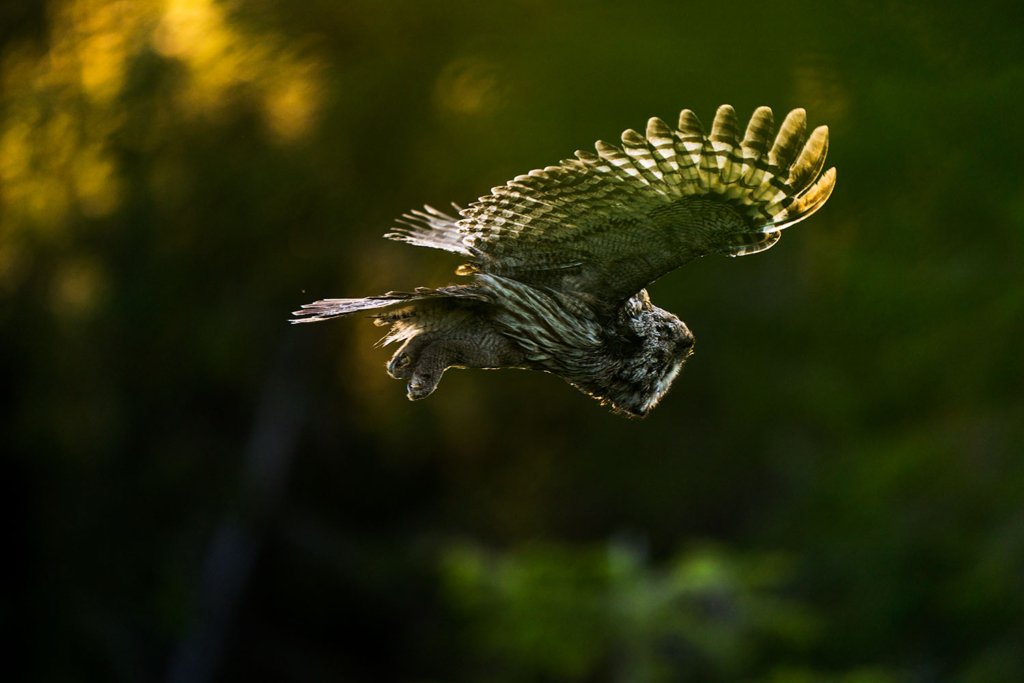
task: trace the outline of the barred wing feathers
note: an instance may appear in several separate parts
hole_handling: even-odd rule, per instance
[[[772,143],[773,115],[768,107],[757,108],[741,139],[734,109],[726,104],[718,109],[709,137],[692,111],[682,111],[676,131],[656,117],[649,120],[645,135],[629,129],[623,133],[621,147],[598,141],[595,153],[578,151],[575,159],[518,176],[462,211],[457,224],[462,244],[473,258],[472,269],[587,295],[615,304],[689,260],[707,254],[746,255],[767,249],[779,239],[781,230],[811,215],[826,202],[835,184],[835,168],[822,173],[828,145],[828,129],[821,125],[807,137],[805,110],[796,108],[786,117]]]

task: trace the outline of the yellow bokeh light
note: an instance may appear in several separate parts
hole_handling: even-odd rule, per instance
[[[295,140],[309,132],[321,99],[315,64],[294,58],[286,48],[283,40],[273,35],[247,36],[230,25],[221,6],[210,0],[167,0],[162,18],[153,34],[152,45],[161,55],[179,60],[189,68],[191,83],[178,94],[184,110],[215,117],[237,87],[243,85],[255,89],[261,96],[267,128],[275,139],[288,142]]]
[[[97,308],[106,291],[106,276],[100,264],[88,257],[79,256],[74,259],[61,265],[54,276],[50,293],[50,305],[55,318],[78,320],[89,317]]]
[[[444,68],[438,78],[435,90],[435,99],[442,108],[462,114],[476,114],[489,113],[499,108],[503,103],[504,95],[497,68],[483,58],[465,57],[454,60]]]
[[[264,123],[268,141],[279,144],[293,144],[313,132],[323,98],[320,61],[312,56],[306,42],[294,43],[272,32],[253,32],[235,24],[225,4],[212,0],[57,0],[51,4],[49,36],[38,45],[28,42],[6,46],[0,68],[0,208],[4,219],[0,226],[0,250],[13,255],[10,244],[34,244],[18,235],[31,233],[48,241],[69,239],[85,218],[102,218],[113,214],[121,207],[126,189],[126,170],[122,167],[126,125],[131,127],[135,148],[159,154],[157,144],[147,144],[152,130],[167,133],[200,117],[215,125],[234,107],[254,107]],[[168,62],[183,65],[184,78],[169,79],[160,93],[171,106],[155,106],[152,97],[124,94],[135,61],[154,52]],[[56,286],[55,300],[77,301],[66,286]],[[161,158],[149,159],[150,167],[161,168]],[[87,282],[87,278],[77,275],[66,282]],[[22,281],[20,276],[5,279],[8,284]],[[33,263],[30,255],[16,263]]]
[[[320,96],[320,89],[313,66],[297,70],[290,78],[279,78],[274,87],[269,88],[265,100],[265,105],[267,125],[276,138],[287,142],[297,140],[309,132],[316,118],[317,106]]]

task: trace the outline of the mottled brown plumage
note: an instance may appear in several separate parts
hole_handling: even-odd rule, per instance
[[[677,317],[650,304],[645,286],[692,259],[711,254],[738,256],[766,250],[779,241],[781,230],[811,215],[826,202],[835,184],[835,168],[822,173],[828,145],[828,129],[822,125],[807,136],[804,110],[792,110],[773,139],[773,115],[767,106],[756,109],[742,137],[733,107],[720,106],[708,136],[692,111],[683,110],[675,131],[657,117],[649,120],[645,134],[627,129],[621,147],[598,141],[597,154],[579,151],[574,159],[517,177],[452,217],[431,207],[405,215],[388,238],[461,254],[470,260],[456,271],[471,283],[356,299],[327,299],[303,306],[292,322],[313,322],[365,310],[390,308],[374,316],[377,324],[391,326],[383,343],[404,342],[387,367],[393,377],[407,379],[409,399],[428,397],[448,367],[540,369],[557,375],[620,412],[642,417],[663,397],[693,347],[693,335]]]

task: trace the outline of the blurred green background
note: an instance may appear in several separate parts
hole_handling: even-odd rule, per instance
[[[583,1],[51,0],[0,5],[0,384],[8,565],[15,574],[2,609],[14,670],[45,681],[510,681],[995,682],[1024,680],[1024,183],[1015,159],[1024,156],[1024,43],[1017,2],[712,3]],[[452,370],[430,400],[411,404],[382,368],[391,351],[372,348],[381,331],[361,318],[298,328],[285,324],[290,310],[315,299],[453,282],[457,258],[380,239],[398,215],[424,204],[467,203],[515,175],[556,162],[656,115],[672,122],[684,106],[708,123],[723,102],[747,117],[757,105],[807,108],[810,125],[828,124],[839,184],[828,205],[763,256],[696,261],[650,288],[655,303],[683,318],[697,335],[696,353],[661,406],[642,422],[617,418],[552,375]]]

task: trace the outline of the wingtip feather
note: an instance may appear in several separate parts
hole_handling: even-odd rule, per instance
[[[803,146],[806,135],[806,111],[802,108],[796,108],[789,112],[780,127],[774,143],[769,153],[769,163],[780,169],[787,169],[792,165],[797,151]]]
[[[739,131],[739,126],[737,116],[733,106],[726,104],[722,104],[718,109],[712,125],[712,130],[710,138],[714,142],[719,142],[727,144],[732,147],[739,147],[739,141],[738,135]]]
[[[788,183],[798,194],[806,189],[814,181],[818,178],[824,166],[828,150],[829,134],[828,127],[823,125],[814,129],[809,137],[796,161],[791,168]]]
[[[693,111],[688,109],[683,109],[680,114],[678,127],[680,132],[685,136],[693,136],[702,139],[705,135],[703,127],[699,119]]]
[[[753,113],[748,124],[741,144],[748,156],[758,159],[768,150],[768,144],[772,136],[774,128],[774,116],[772,110],[766,106],[760,106]]]
[[[805,219],[817,212],[829,199],[835,187],[837,173],[836,168],[832,167],[823,173],[812,186],[797,198],[793,202],[786,210],[786,219],[777,227],[781,228],[788,227]]]

